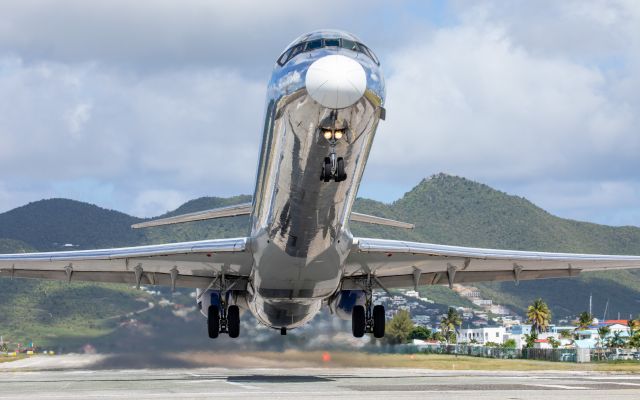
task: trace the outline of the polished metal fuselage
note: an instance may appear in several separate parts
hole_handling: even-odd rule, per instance
[[[384,98],[384,80],[379,66],[363,54],[340,48],[325,48],[299,55],[283,66],[275,66],[268,88],[266,114],[257,175],[251,224],[251,250],[254,260],[247,301],[251,311],[262,323],[275,328],[294,328],[310,320],[320,308],[323,301],[339,290],[345,260],[351,248],[352,238],[348,223],[351,210],[365,166],[379,119]],[[311,98],[305,87],[305,77],[308,67],[315,61],[330,54],[339,54],[352,58],[361,64],[367,74],[367,88],[364,95],[352,106],[337,110],[327,109]],[[325,182],[320,179],[324,159],[332,152],[332,144],[322,136],[322,128],[344,129],[344,137],[334,143],[333,152],[344,159],[347,180],[340,182]]]

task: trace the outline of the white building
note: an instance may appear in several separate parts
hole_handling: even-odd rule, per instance
[[[458,343],[468,343],[474,340],[481,345],[489,342],[501,344],[505,342],[507,336],[505,327],[499,326],[501,327],[488,327],[464,329],[461,329],[458,339]]]

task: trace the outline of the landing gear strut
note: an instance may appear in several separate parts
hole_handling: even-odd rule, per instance
[[[365,305],[354,305],[352,312],[352,332],[355,337],[363,337],[365,333],[373,333],[375,338],[380,338],[384,337],[385,329],[385,310],[383,305],[376,305],[372,307],[373,303],[372,299],[373,285],[370,277],[368,277],[365,286]]]

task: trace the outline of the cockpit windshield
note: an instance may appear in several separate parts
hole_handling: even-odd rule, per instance
[[[379,65],[379,61],[371,50],[361,43],[345,38],[321,38],[297,43],[285,51],[279,58],[277,62],[281,67],[294,57],[301,53],[328,47],[335,47],[342,48],[362,53],[371,59],[375,64]]]

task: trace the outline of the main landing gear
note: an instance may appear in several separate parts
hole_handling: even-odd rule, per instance
[[[332,179],[336,182],[340,182],[346,180],[347,176],[345,170],[344,159],[341,157],[337,157],[333,151],[329,157],[325,157],[324,160],[321,176],[321,180],[328,182],[332,180]]]
[[[211,294],[211,304],[207,310],[207,320],[208,334],[210,338],[217,338],[220,333],[227,333],[232,338],[237,338],[240,333],[240,314],[238,305],[229,305],[228,302],[230,293],[229,290],[234,284],[228,287],[223,275],[221,279],[221,288],[220,292],[215,292]]]
[[[226,312],[217,305],[209,305],[207,316],[208,333],[210,338],[217,338],[220,333],[228,333],[229,337],[234,338],[238,338],[240,331],[240,318],[239,307],[236,305],[228,305]]]
[[[352,330],[353,336],[358,338],[363,337],[365,333],[373,333],[375,338],[384,338],[386,317],[385,316],[385,310],[383,305],[376,305],[372,307],[372,288],[370,284],[367,284],[367,288],[365,291],[365,305],[354,305],[352,312]]]

